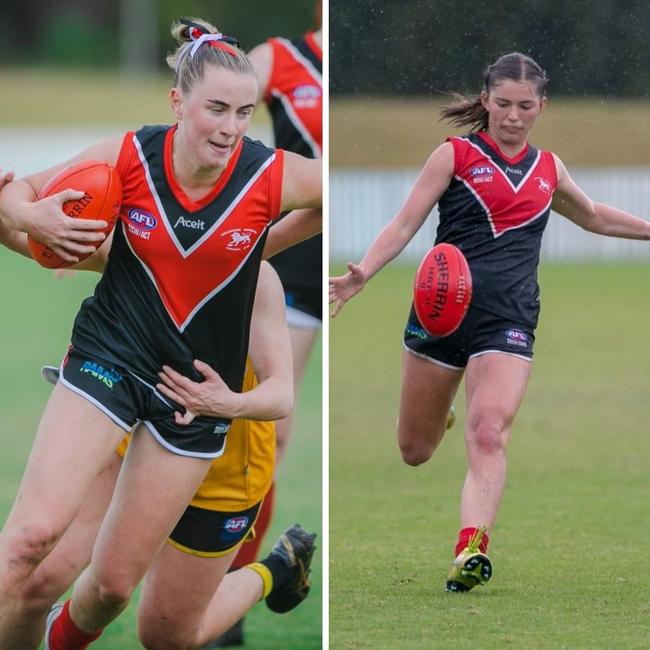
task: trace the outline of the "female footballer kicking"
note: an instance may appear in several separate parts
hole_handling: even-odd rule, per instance
[[[253,293],[267,229],[282,210],[321,205],[321,164],[244,139],[258,91],[252,65],[232,40],[207,27],[186,21],[173,28],[181,44],[169,61],[177,74],[170,101],[178,124],[172,127],[149,127],[92,147],[75,159],[103,160],[117,168],[124,190],[122,211],[105,273],[91,298],[84,302],[73,327],[72,345],[42,419],[17,499],[0,537],[0,621],[24,584],[70,525],[93,479],[110,458],[124,431],[141,421],[144,426],[133,437],[113,498],[95,545],[91,565],[77,583],[70,606],[59,617],[68,648],[86,647],[123,608],[203,479],[213,459],[221,455],[232,417],[278,417],[271,403],[239,399],[217,414],[208,410],[188,423],[179,413],[183,407],[163,395],[157,385],[170,368],[212,392],[219,382],[206,371],[212,367],[230,390],[239,394],[242,384]],[[75,220],[62,217],[61,202],[80,195],[68,192],[36,202],[36,194],[61,166],[7,185],[0,198],[0,208],[11,227],[31,234],[68,259],[93,250],[103,237]],[[156,225],[147,240],[128,224],[133,210],[149,213]],[[85,371],[94,364],[111,370],[112,387]],[[44,468],[63,468],[45,475]]]
[[[620,210],[590,200],[571,178],[561,160],[553,153],[538,150],[527,142],[529,134],[546,103],[547,75],[534,60],[518,52],[504,55],[486,69],[481,95],[471,99],[462,97],[442,110],[443,117],[470,130],[467,136],[450,138],[430,155],[402,209],[380,233],[358,265],[348,264],[348,274],[330,280],[330,301],[334,303],[332,316],[406,246],[421,226],[434,205],[438,203],[440,218],[436,241],[458,245],[469,262],[474,285],[472,304],[458,331],[443,339],[427,335],[412,309],[405,330],[401,396],[397,434],[403,461],[414,466],[427,462],[443,437],[447,413],[464,373],[467,400],[466,437],[468,468],[461,496],[461,528],[446,586],[448,591],[466,591],[489,580],[493,571],[487,552],[488,536],[500,505],[506,474],[506,447],[517,410],[523,398],[532,365],[534,337],[539,311],[539,291],[536,278],[542,235],[552,209],[587,230],[609,236],[650,240],[650,223]]]

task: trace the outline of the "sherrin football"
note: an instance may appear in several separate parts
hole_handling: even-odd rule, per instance
[[[100,231],[108,234],[114,227],[120,212],[122,193],[121,180],[116,170],[104,161],[81,161],[64,169],[53,177],[40,191],[37,198],[42,199],[68,189],[82,191],[86,194],[81,199],[69,201],[63,204],[63,210],[66,215],[77,218],[103,220],[108,223],[108,227]],[[33,258],[42,266],[53,269],[69,267],[73,264],[64,260],[43,243],[28,237],[28,245]],[[91,254],[77,255],[80,261]]]
[[[414,306],[417,317],[424,329],[432,336],[444,337],[454,332],[461,324],[470,305],[472,293],[472,281],[469,266],[462,252],[452,244],[442,243],[433,247],[424,257],[417,271],[414,286]]]

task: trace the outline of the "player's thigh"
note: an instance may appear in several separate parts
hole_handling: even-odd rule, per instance
[[[523,399],[532,367],[532,361],[510,354],[496,351],[470,357],[465,374],[465,386],[467,402],[467,431],[473,431],[485,420],[490,418],[502,427],[509,427],[513,420]]]
[[[162,447],[142,425],[133,434],[109,509],[100,530],[93,554],[93,563],[96,574],[118,588],[126,584],[137,584],[171,532],[204,478],[210,466],[211,459],[201,459],[174,454]]]
[[[139,600],[138,615],[138,624],[141,638],[177,639],[189,642],[200,633],[200,624],[210,603],[236,555],[235,551],[219,557],[200,557],[179,550],[166,543],[145,577]]]
[[[55,386],[43,414],[15,503],[6,524],[7,529],[17,526],[32,525],[25,522],[35,522],[34,526],[42,525],[43,534],[63,532],[74,518],[77,511],[85,500],[88,489],[99,472],[109,461],[124,431],[94,405],[59,383]]]
[[[463,375],[462,370],[451,369],[414,354],[408,350],[403,350],[403,357],[398,427],[398,439],[402,447],[414,443],[437,444],[445,431],[448,413]]]

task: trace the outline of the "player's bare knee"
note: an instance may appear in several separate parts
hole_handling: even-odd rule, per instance
[[[9,533],[9,540],[8,548],[9,562],[14,569],[21,567],[30,572],[48,555],[63,534],[61,529],[46,522],[25,523],[12,533]]]
[[[17,602],[17,606],[22,612],[31,616],[46,615],[52,606],[61,595],[65,592],[69,585],[57,579],[56,575],[49,572],[38,569],[30,578],[20,592]]]
[[[399,445],[402,458],[405,463],[410,466],[418,466],[428,461],[431,458],[436,446],[424,441],[418,441],[408,438],[405,439],[400,436]]]
[[[491,455],[505,452],[509,422],[499,411],[493,410],[486,410],[472,416],[469,421],[466,436],[469,449],[474,450],[483,455]]]
[[[104,608],[112,609],[127,605],[137,585],[130,579],[126,576],[108,572],[102,573],[97,574],[95,587],[96,589],[98,603]]]

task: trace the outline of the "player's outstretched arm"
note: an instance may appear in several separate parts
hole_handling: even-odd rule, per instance
[[[573,180],[561,160],[555,156],[558,177],[558,186],[552,201],[552,209],[575,223],[587,231],[613,237],[646,240],[650,239],[650,222],[619,209],[602,203],[595,203],[585,194]]]
[[[443,143],[432,153],[421,171],[409,196],[397,215],[382,229],[358,265],[348,264],[348,273],[342,276],[331,278],[329,290],[329,301],[334,304],[331,316],[336,316],[347,301],[362,290],[367,282],[388,263],[398,255],[411,240],[422,225],[432,209],[448,186],[452,179],[454,162],[452,143]]]
[[[300,242],[308,239],[322,232],[322,211],[318,209],[293,210],[270,228],[263,252],[263,259],[267,259]]]

